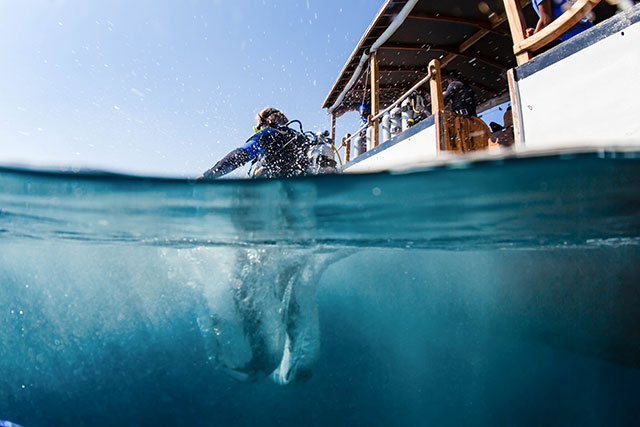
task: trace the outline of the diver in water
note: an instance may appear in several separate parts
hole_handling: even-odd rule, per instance
[[[256,381],[267,376],[279,384],[287,384],[293,381],[305,381],[311,378],[311,368],[318,355],[320,342],[318,314],[315,299],[317,281],[324,267],[342,256],[332,251],[314,250],[305,256],[285,257],[280,248],[245,249],[238,248],[227,263],[230,269],[228,281],[206,287],[203,307],[197,320],[208,356],[223,371],[239,381]],[[253,160],[257,163],[256,176],[267,177],[291,177],[305,174],[324,173],[335,167],[335,163],[322,148],[331,147],[321,135],[308,139],[306,135],[312,133],[291,129],[287,117],[277,109],[269,107],[259,112],[254,135],[242,146],[232,151],[199,178],[213,179],[224,175]],[[310,196],[306,190],[300,194],[284,180],[277,185],[280,190],[268,194],[268,203],[257,203],[265,194],[262,187],[244,186],[238,191],[238,209],[234,209],[231,218],[236,229],[246,231],[258,231],[267,227],[273,233],[285,236],[294,231],[301,220],[290,212],[296,210],[296,201]],[[247,199],[256,202],[246,205]],[[226,288],[229,292],[217,291]]]
[[[258,176],[273,177],[290,177],[304,174],[307,170],[309,163],[308,154],[309,144],[305,137],[287,126],[289,122],[286,116],[276,108],[266,107],[257,116],[258,125],[254,128],[255,134],[240,147],[232,151],[198,178],[213,179],[224,175],[244,165],[249,161],[260,162],[257,172]]]

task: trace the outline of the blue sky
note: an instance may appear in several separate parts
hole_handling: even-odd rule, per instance
[[[251,135],[255,114],[263,107],[271,104],[282,109],[291,119],[298,118],[310,129],[328,129],[329,118],[320,106],[333,81],[380,6],[377,1],[283,1],[239,0],[131,1],[32,0],[0,2],[0,49],[3,59],[0,74],[0,162],[39,165],[81,166],[142,174],[196,176]]]
[[[109,0],[28,0],[0,2],[0,50],[3,64],[0,71],[0,163],[42,166],[78,166],[147,175],[196,176],[251,136],[255,114],[265,106],[277,106],[291,119],[298,118],[311,130],[329,129],[329,119],[321,104],[342,67],[381,5],[383,0],[322,1],[318,0],[283,1],[249,0]],[[358,127],[357,117],[338,119],[338,136]]]

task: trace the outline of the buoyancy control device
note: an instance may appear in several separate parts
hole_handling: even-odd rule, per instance
[[[336,151],[328,131],[317,133],[303,130],[300,120],[294,120],[277,129],[282,138],[282,146],[271,154],[272,160],[264,156],[257,157],[248,174],[253,177],[289,177],[307,174],[312,175],[338,172],[334,151]],[[299,130],[293,129],[292,124],[298,124]],[[279,158],[275,162],[275,168],[273,158]]]

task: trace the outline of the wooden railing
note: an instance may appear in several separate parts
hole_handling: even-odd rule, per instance
[[[377,128],[379,119],[384,115],[389,112],[428,81],[430,86],[432,113],[435,118],[435,131],[437,148],[441,151],[468,152],[487,148],[491,135],[488,126],[479,118],[465,116],[444,110],[442,78],[439,60],[435,59],[428,64],[428,74],[388,107],[374,115],[369,116],[368,123],[356,131],[353,135],[347,134],[342,140],[342,144],[339,148],[346,147],[346,162],[350,161],[350,143],[353,137],[369,127]]]
[[[462,115],[447,111],[442,111],[441,115],[444,127],[444,133],[440,143],[440,149],[444,151],[449,151],[463,153],[479,150],[487,149],[489,145],[489,141],[491,137],[491,132],[488,126],[479,118]]]
[[[508,18],[514,43],[514,51],[519,66],[531,59],[531,52],[535,51],[545,46],[570,29],[588,14],[601,0],[578,0],[566,11],[559,17],[533,36],[527,38],[525,35],[526,27],[520,10],[515,0],[503,0]]]

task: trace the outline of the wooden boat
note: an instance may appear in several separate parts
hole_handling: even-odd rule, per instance
[[[637,81],[640,71],[640,4],[620,11],[600,0],[578,0],[560,17],[532,37],[525,37],[526,28],[534,26],[537,19],[529,0],[454,0],[443,2],[424,0],[386,0],[337,77],[323,104],[332,117],[331,134],[335,142],[335,120],[344,113],[355,110],[364,98],[370,102],[371,110],[367,124],[341,140],[346,159],[343,172],[367,172],[407,168],[466,156],[525,155],[547,152],[610,150],[640,151],[640,122],[636,119],[640,106],[640,86]],[[442,98],[442,69],[458,71],[477,92],[479,113],[510,101],[512,126],[505,127],[514,144],[508,148],[495,143],[496,137],[483,120],[447,111]],[[423,91],[431,97],[430,115],[409,127],[409,123],[403,123],[403,131],[392,134],[381,123],[400,110],[417,91]],[[545,51],[560,35],[595,9],[597,25]],[[354,140],[367,132],[367,152],[353,152]]]

